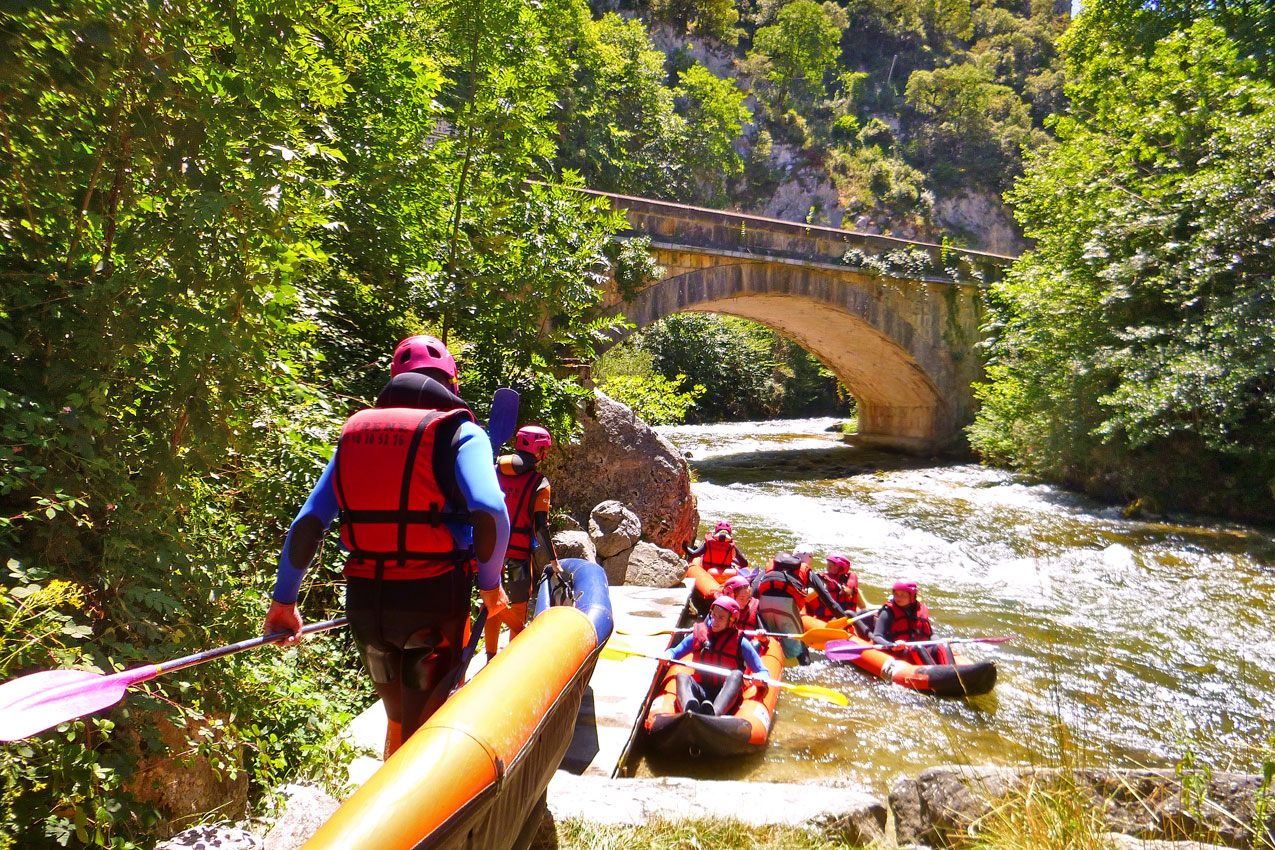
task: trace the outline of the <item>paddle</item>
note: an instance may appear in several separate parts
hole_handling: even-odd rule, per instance
[[[762,681],[769,685],[792,692],[801,696],[829,701],[841,706],[848,705],[848,699],[845,695],[833,690],[811,685],[795,685],[754,674],[746,673],[744,678]],[[608,643],[601,651],[601,657],[616,660],[625,657],[641,657],[659,661],[669,661],[663,657],[643,652],[624,649]],[[713,673],[725,677],[732,672],[725,668],[681,659],[669,662],[704,672]]]
[[[121,700],[127,688],[160,675],[265,645],[280,642],[291,634],[285,632],[250,639],[156,664],[148,664],[110,674],[100,674],[82,670],[67,669],[37,672],[0,684],[0,741],[17,741],[71,720],[111,706]],[[313,634],[346,625],[346,617],[304,626],[302,634]]]
[[[852,641],[830,641],[826,646],[824,651],[830,660],[839,661],[855,660],[866,651],[874,649],[888,652],[893,647],[874,645],[866,645]],[[945,640],[935,640],[904,642],[904,647],[910,647],[967,643],[1001,644],[1014,639],[1015,635],[1004,636],[969,638],[957,638]]]
[[[509,388],[499,388],[493,395],[488,425],[488,434],[494,453],[498,455],[500,448],[516,431],[520,400],[518,392]]]
[[[849,633],[844,629],[822,627],[808,630],[800,634],[770,632],[763,629],[747,630],[743,633],[750,636],[763,635],[777,638],[797,640],[815,649],[822,649],[827,642],[831,641],[848,639]],[[639,633],[618,631],[617,634],[633,636],[653,636],[683,634],[690,633],[693,629],[681,628]]]

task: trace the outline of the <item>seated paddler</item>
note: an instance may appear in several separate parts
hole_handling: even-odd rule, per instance
[[[705,621],[696,623],[690,635],[663,655],[668,661],[690,656],[691,661],[719,668],[720,673],[700,670],[677,674],[677,700],[680,710],[722,716],[732,713],[740,697],[745,670],[759,675],[762,682],[770,679],[753,644],[738,626],[737,619],[741,612],[738,603],[723,594],[713,601]]]

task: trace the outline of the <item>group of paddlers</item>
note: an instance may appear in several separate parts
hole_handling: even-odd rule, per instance
[[[722,520],[698,547],[688,548],[686,554],[722,583],[709,602],[708,614],[681,643],[666,653],[671,660],[686,657],[733,671],[719,687],[701,675],[679,674],[678,698],[684,710],[723,714],[738,696],[744,670],[762,671],[759,652],[764,652],[769,640],[761,614],[766,597],[787,598],[798,617],[829,622],[843,621],[876,646],[921,665],[951,664],[953,656],[944,645],[910,646],[908,642],[932,640],[932,627],[927,606],[920,600],[917,582],[903,577],[894,582],[889,600],[877,609],[869,609],[863,597],[858,576],[846,554],[827,555],[825,570],[814,569],[815,548],[803,542],[790,553],[776,554],[763,569],[750,570],[747,559],[735,543],[731,523]],[[808,663],[808,649],[803,645],[797,660]]]

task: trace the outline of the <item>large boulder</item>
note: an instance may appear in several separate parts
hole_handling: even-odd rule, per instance
[[[699,522],[687,464],[675,448],[635,416],[630,409],[597,390],[580,411],[582,434],[577,443],[554,446],[541,467],[552,483],[553,504],[586,526],[593,507],[606,500],[618,500],[626,505],[639,517],[644,537],[660,546],[675,550],[694,537]]]
[[[642,525],[639,517],[618,500],[608,500],[597,505],[591,513],[589,521],[589,534],[598,555],[605,559],[619,554],[631,548],[642,538]]]
[[[624,584],[662,588],[671,588],[681,585],[684,579],[687,566],[685,561],[674,552],[646,541],[641,541],[635,545],[628,555]]]
[[[597,562],[597,551],[588,533],[581,530],[566,530],[557,532],[553,537],[554,551],[559,559],[568,558],[578,558],[590,561]]]

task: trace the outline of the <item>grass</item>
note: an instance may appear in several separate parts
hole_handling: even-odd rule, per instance
[[[574,819],[567,819],[557,823],[556,843],[538,843],[531,846],[535,850],[626,850],[852,850],[850,845],[831,841],[820,833],[800,828],[771,826],[759,827],[728,820],[675,820],[654,819],[640,826],[596,824]]]
[[[1104,823],[1102,809],[1094,806],[1089,796],[1080,791],[1069,774],[1063,774],[1058,780],[1047,782],[1032,778],[1024,785],[994,803],[992,810],[977,822],[977,835],[968,846],[972,850],[1103,850],[1109,850],[1111,845],[1104,836],[1109,830]]]

